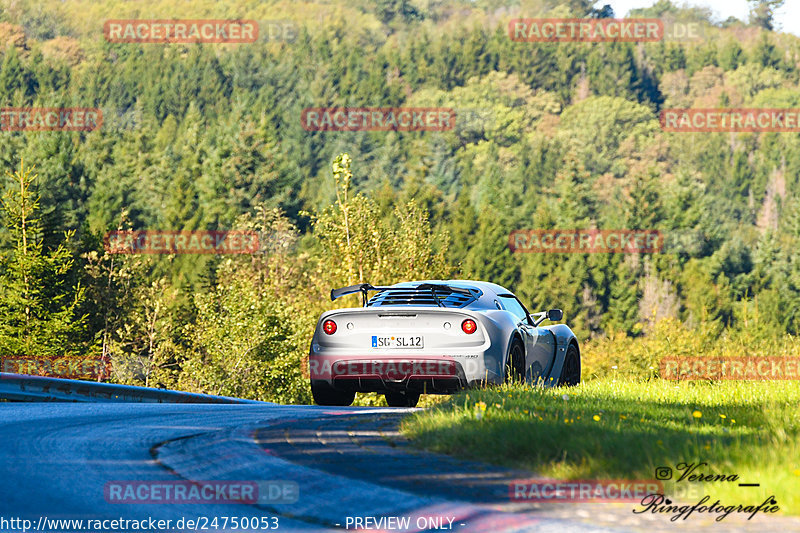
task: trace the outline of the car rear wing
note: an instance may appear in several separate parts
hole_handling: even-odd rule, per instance
[[[363,283],[361,284],[353,285],[331,290],[330,297],[333,302],[340,297],[354,293],[361,292],[365,298],[368,290],[378,290],[368,283]]]
[[[444,293],[451,293],[455,292],[470,295],[473,293],[468,289],[460,287],[453,287],[445,284],[423,283],[414,287],[390,286],[383,286],[375,287],[368,283],[363,283],[331,290],[331,300],[333,301],[342,296],[360,292],[362,296],[363,307],[367,306],[369,291],[407,291],[411,290],[420,291],[430,290],[432,297],[439,307],[445,307],[436,294],[437,290]]]

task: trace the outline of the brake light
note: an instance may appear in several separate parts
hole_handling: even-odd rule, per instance
[[[467,334],[473,334],[477,330],[477,326],[475,322],[471,319],[465,319],[461,325],[462,331]]]
[[[336,323],[332,320],[329,319],[323,322],[323,330],[326,334],[331,335],[335,333],[337,329],[337,327]]]

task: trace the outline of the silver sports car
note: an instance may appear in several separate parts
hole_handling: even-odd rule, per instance
[[[323,313],[318,322],[310,348],[309,371],[314,401],[320,405],[351,405],[357,392],[383,392],[389,406],[412,407],[416,405],[421,393],[446,394],[468,387],[509,382],[523,382],[548,386],[579,384],[581,372],[579,344],[573,332],[564,324],[539,326],[545,320],[560,321],[564,314],[558,309],[530,314],[517,297],[505,288],[489,282],[451,280],[405,282],[390,286],[374,287],[367,283],[331,290],[331,300],[353,293],[361,293],[364,307],[338,309]]]

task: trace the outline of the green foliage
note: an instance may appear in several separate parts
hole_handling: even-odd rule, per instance
[[[301,370],[302,351],[306,348],[297,346],[293,338],[292,317],[268,288],[261,285],[244,269],[234,267],[233,261],[226,261],[218,271],[221,280],[206,293],[195,294],[197,316],[189,331],[189,353],[184,362],[178,384],[181,389],[237,397],[283,402],[309,402],[310,392],[302,379]]]
[[[180,314],[176,309],[177,305],[178,291],[170,286],[165,278],[159,277],[148,283],[144,281],[133,290],[131,304],[123,318],[116,324],[117,328],[107,340],[106,353],[112,367],[114,380],[120,383],[137,385],[166,387],[174,383],[174,368],[176,347],[172,337],[174,333],[180,326]]]
[[[587,98],[566,109],[561,115],[561,132],[572,149],[583,155],[587,169],[598,175],[611,170],[620,173],[621,169],[614,168],[613,160],[618,159],[618,150],[624,142],[635,142],[639,146],[650,141],[659,128],[651,109],[620,98],[605,96]]]
[[[699,20],[710,21],[712,14],[710,8],[700,7],[691,7],[685,3],[682,6],[671,0],[657,0],[652,6],[643,8],[632,9],[629,14],[630,18],[645,17],[662,18],[680,20]]]
[[[746,329],[755,301],[775,334],[800,334],[800,263],[793,252],[799,243],[800,143],[796,135],[781,133],[665,133],[657,120],[662,107],[798,107],[798,38],[769,31],[776,0],[754,3],[757,31],[732,21],[716,24],[707,10],[662,0],[631,15],[701,23],[709,37],[705,42],[615,43],[521,43],[510,40],[496,2],[422,0],[284,3],[24,1],[2,4],[0,95],[8,106],[81,106],[102,108],[104,127],[92,132],[1,132],[0,167],[13,169],[21,159],[37,162],[40,203],[33,255],[18,254],[20,235],[9,220],[0,235],[5,342],[22,326],[21,273],[38,271],[41,319],[50,323],[27,346],[49,352],[99,353],[111,363],[116,381],[214,392],[231,383],[231,393],[305,401],[309,397],[299,363],[330,288],[360,281],[387,283],[417,278],[475,277],[508,285],[532,308],[561,307],[581,338],[646,338],[659,318],[669,317],[698,328]],[[145,7],[164,17],[286,19],[298,24],[292,40],[266,40],[246,46],[190,45],[140,46],[97,39],[107,18],[136,18]],[[224,230],[236,227],[257,230],[267,244],[261,254],[227,260],[212,256],[114,256],[102,251],[102,235],[113,229]],[[667,238],[664,253],[638,256],[512,254],[507,245],[511,230],[540,228],[661,229]],[[453,130],[430,132],[309,132],[299,122],[304,108],[326,106],[450,107],[457,113]],[[605,16],[596,1],[544,1],[525,3],[538,16]],[[243,364],[260,376],[252,387],[235,375]],[[229,307],[242,326],[213,314]]]
[[[385,24],[390,22],[397,18],[404,22],[409,22],[423,18],[423,16],[410,0],[379,0],[376,4],[376,12],[380,20]]]
[[[751,23],[767,30],[774,30],[774,21],[775,11],[781,8],[786,0],[748,0],[750,7],[750,17]]]
[[[342,286],[359,283],[387,284],[410,279],[439,279],[447,277],[451,270],[446,260],[449,238],[447,234],[436,235],[431,230],[427,214],[419,208],[413,200],[395,207],[390,218],[381,220],[377,203],[363,193],[352,196],[351,185],[352,181],[351,160],[349,154],[341,154],[334,161],[332,166],[337,198],[335,204],[313,217],[314,235],[319,244],[318,272],[333,283]]]
[[[85,317],[78,315],[77,311],[84,297],[84,288],[79,285],[69,286],[70,275],[74,262],[71,251],[66,244],[75,232],[64,233],[62,242],[53,248],[45,247],[43,240],[39,199],[33,184],[37,175],[21,161],[19,169],[13,173],[6,173],[11,182],[2,200],[3,225],[9,233],[10,245],[0,257],[0,352],[12,356],[39,359],[71,358],[82,356],[81,335],[85,326]]]

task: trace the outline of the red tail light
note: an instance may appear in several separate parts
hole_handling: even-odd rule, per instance
[[[329,320],[324,321],[323,326],[323,330],[326,334],[331,335],[335,333],[337,329],[337,325],[334,321],[329,319]]]
[[[467,334],[473,334],[477,330],[477,326],[475,322],[471,319],[467,319],[462,322],[461,327],[463,332]]]

